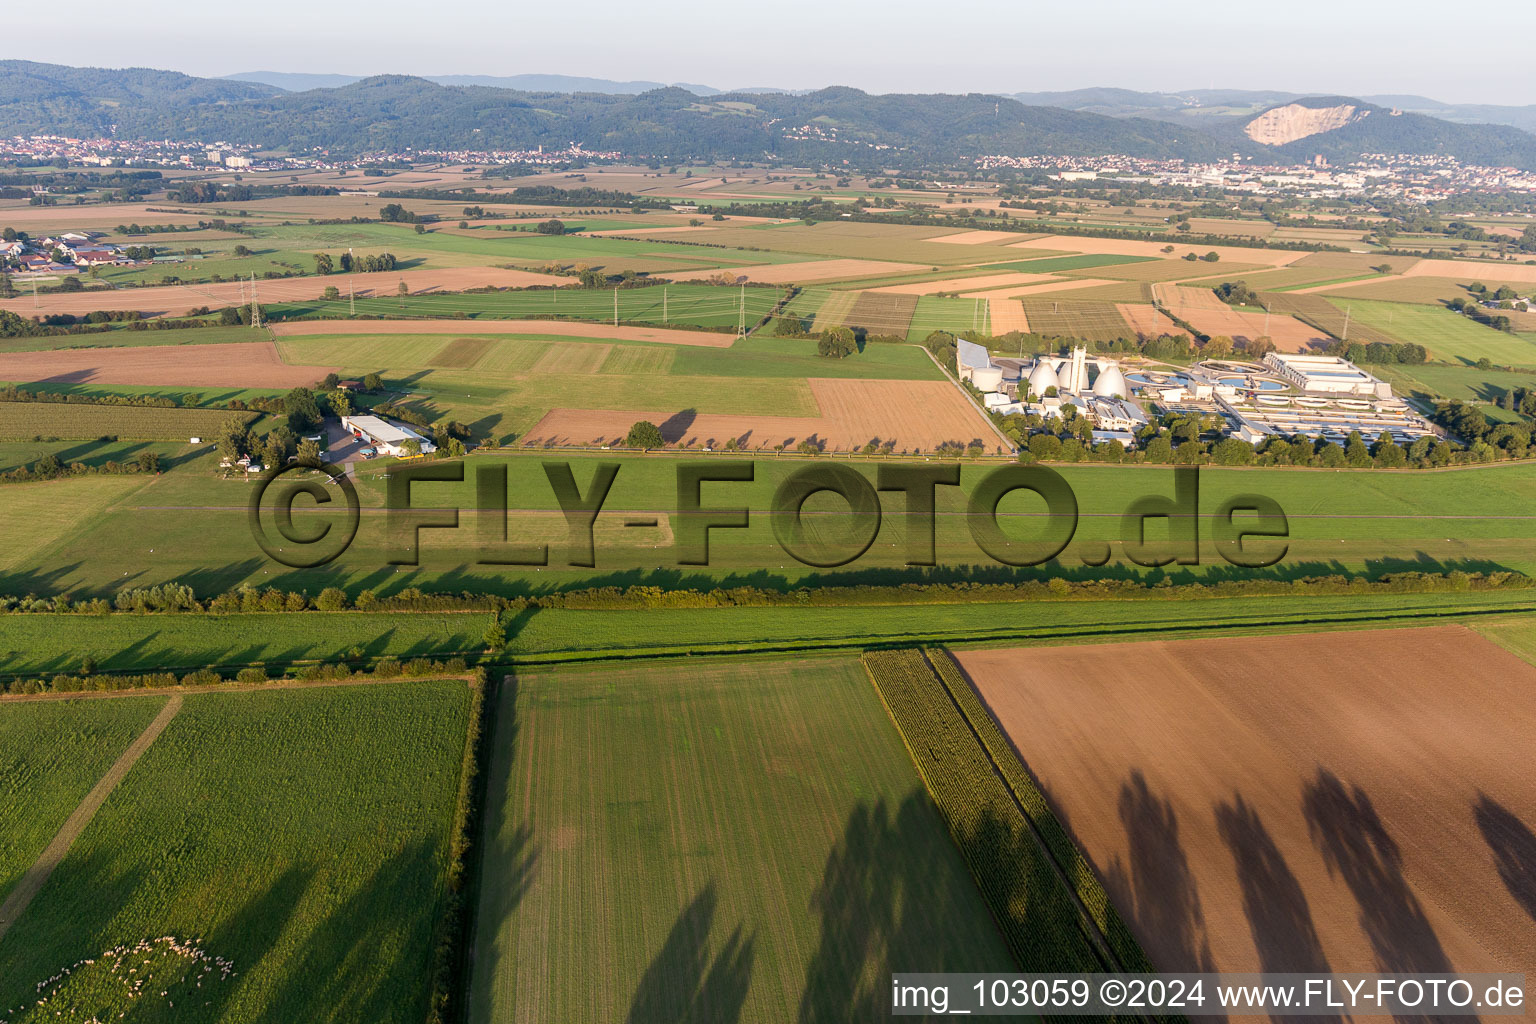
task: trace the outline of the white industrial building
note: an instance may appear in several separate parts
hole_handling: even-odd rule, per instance
[[[1055,387],[1060,393],[1090,395],[1106,398],[1128,398],[1130,389],[1118,364],[1111,360],[1093,359],[1099,373],[1090,388],[1089,382],[1087,349],[1080,346],[1073,348],[1068,357],[1039,357],[1028,375],[1029,392],[1038,398],[1045,396],[1047,388]]]
[[[379,449],[380,453],[398,457],[407,454],[406,442],[417,441],[421,454],[429,454],[436,451],[435,444],[420,434],[409,428],[397,425],[376,416],[368,415],[342,416],[342,427],[355,436],[365,439]]]
[[[1349,395],[1388,399],[1392,397],[1391,386],[1367,373],[1347,360],[1340,357],[1270,352],[1264,358],[1264,365],[1272,372],[1302,391],[1322,394]]]

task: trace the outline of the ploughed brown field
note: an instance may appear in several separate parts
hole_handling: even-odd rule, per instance
[[[896,450],[932,449],[945,442],[981,439],[989,451],[1000,443],[990,424],[948,381],[879,381],[811,378],[808,382],[821,414],[817,417],[783,417],[752,415],[696,414],[690,410],[624,411],[558,408],[545,415],[523,440],[524,445],[620,443],[634,423],[645,420],[658,424],[667,443],[720,446],[733,437],[747,450],[772,449],[779,444],[791,448],[808,439],[829,451],[848,450],[874,441],[895,441]]]
[[[1226,306],[1219,309],[1180,309],[1175,311],[1180,317],[1208,336],[1226,335],[1236,340],[1252,340],[1268,334],[1278,350],[1285,352],[1302,352],[1321,347],[1332,340],[1329,335],[1291,316],[1275,313],[1266,316],[1263,312],[1242,312]]]
[[[0,353],[0,380],[19,382],[46,382],[254,388],[287,388],[312,385],[339,367],[291,365],[282,362],[273,341],[245,343],[155,346]]]
[[[395,296],[402,280],[412,295],[462,290],[479,287],[562,287],[574,284],[576,280],[527,271],[489,267],[464,267],[285,278],[256,281],[257,294],[261,303],[318,300],[327,286],[336,286],[345,297],[350,286],[357,297]],[[249,283],[228,282],[122,288],[87,288],[82,291],[38,295],[35,304],[32,295],[0,301],[0,307],[24,316],[66,313],[79,315],[98,310],[135,310],[149,316],[185,314],[194,309],[236,306],[249,301]]]
[[[1448,627],[962,652],[958,659],[1089,858],[1156,967],[1166,971],[1369,972],[1536,971],[1536,668],[1468,629]]]
[[[445,334],[468,335],[485,335],[498,334],[595,338],[707,347],[730,347],[736,340],[736,335],[702,331],[622,325],[617,326],[575,321],[541,320],[322,320],[285,322],[269,325],[276,337],[295,337],[317,335]]]
[[[1138,335],[1147,338],[1168,334],[1186,333],[1154,306],[1144,304],[1116,303],[1116,309]]]

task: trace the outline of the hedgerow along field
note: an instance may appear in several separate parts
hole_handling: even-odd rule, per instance
[[[904,593],[905,603],[874,595],[721,608],[701,600],[656,607],[597,599],[570,607],[536,607],[501,614],[509,655],[526,664],[613,660],[650,656],[724,654],[754,651],[858,650],[870,645],[977,642],[1047,644],[1128,639],[1186,631],[1191,635],[1353,627],[1367,623],[1461,620],[1536,610],[1531,590],[1365,594],[1342,583],[1327,594],[1294,594],[1283,584],[1273,594],[1222,597],[1219,591],[1175,601],[1155,589],[1137,598],[1027,596],[1008,589],[990,592],[967,585],[926,595]],[[296,663],[344,660],[363,667],[380,657],[475,657],[483,652],[489,612],[347,612],[171,614],[155,616],[153,640],[144,641],[144,618],[129,613],[89,618],[90,629],[54,614],[0,615],[0,648],[6,673],[20,679],[81,672],[85,656],[96,659],[99,671],[128,672],[213,667],[227,675],[258,663],[273,675]],[[711,586],[714,579],[676,576],[669,582]]]
[[[24,440],[39,436],[69,440],[90,440],[110,436],[123,440],[186,441],[192,437],[212,437],[227,420],[234,418],[250,424],[260,414],[247,412],[239,413],[222,410],[0,401],[0,440]]]
[[[12,1021],[53,1020],[55,1008],[112,1018],[130,1008],[123,984],[103,976],[108,949],[166,937],[232,963],[233,974],[196,979],[191,956],[168,956],[164,997],[152,988],[130,1003],[135,1021],[333,1020],[340,1009],[370,1021],[421,1022],[427,1015],[433,947],[441,936],[449,840],[470,709],[468,685],[454,680],[187,695],[180,711],[114,791],[27,910],[0,942],[0,1009],[30,1006],[42,995],[36,985],[77,964],[44,1007]],[[162,698],[124,697],[107,702],[162,704]]]
[[[0,751],[6,766],[0,774],[0,902],[43,850],[98,779],[158,713],[164,698],[147,698],[130,701],[83,700],[13,703],[0,707]]]
[[[910,649],[866,652],[862,661],[996,921],[1017,963],[1026,971],[1148,970],[1151,966],[1109,902],[1087,863],[1072,846],[1013,751],[995,728],[979,731],[986,712],[947,656]],[[1037,830],[1055,840],[1049,845],[1037,838]]]
[[[872,1020],[884,1013],[892,970],[1008,970],[1013,964],[854,656],[789,661],[661,662],[642,667],[522,672],[502,689],[492,732],[470,1011],[477,1021],[565,1020],[700,1021]],[[602,985],[579,964],[602,969]]]

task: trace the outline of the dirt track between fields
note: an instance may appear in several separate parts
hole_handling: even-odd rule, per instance
[[[78,805],[39,857],[20,878],[0,906],[0,940],[24,912],[108,797],[143,754],[156,740],[183,706],[183,696],[177,694],[170,697],[157,715],[139,736],[125,750]]]
[[[1536,668],[1468,629],[1444,627],[961,652],[958,658],[1094,866],[1160,971],[1318,971],[1408,973],[1536,970],[1536,780],[1530,758],[1536,727]]]

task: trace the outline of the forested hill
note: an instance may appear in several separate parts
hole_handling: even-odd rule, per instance
[[[238,140],[291,149],[318,147],[340,152],[416,149],[519,149],[538,145],[562,149],[574,141],[587,148],[675,158],[757,159],[772,153],[790,159],[849,160],[883,154],[882,160],[940,160],[986,153],[1087,155],[1112,152],[1149,156],[1216,156],[1220,147],[1197,131],[1150,120],[1108,118],[980,95],[873,95],[838,87],[804,95],[725,94],[704,99],[681,88],[659,88],[636,95],[589,93],[536,93],[476,86],[442,86],[414,76],[378,76],[340,87],[283,93],[269,86],[168,75],[163,95],[143,86],[144,71],[107,72],[62,68],[51,79],[40,72],[44,65],[22,65],[0,63],[0,136],[36,133],[104,135],[115,125],[118,137]],[[207,82],[205,93],[195,93],[188,83]]]
[[[1239,152],[1275,152],[1233,132],[1135,117],[1112,117],[984,95],[872,95],[850,88],[830,88],[803,95],[739,93],[702,97],[680,88],[660,88],[634,95],[528,92],[479,86],[447,86],[410,76],[380,76],[333,88],[286,93],[267,85],[143,70],[109,71],[0,61],[0,136],[43,133],[91,136],[115,133],[120,138],[242,141],[277,149],[323,148],[339,154],[412,149],[500,149],[584,147],[666,159],[758,159],[772,155],[791,161],[848,162],[853,167],[933,165],[984,154],[1025,156],[1119,154],[1204,160]],[[1536,138],[1510,129],[1457,125],[1419,117],[1396,121],[1409,148],[1387,149],[1374,121],[1358,138],[1315,136],[1300,148],[1342,161],[1357,152],[1451,152],[1469,162],[1504,163],[1536,168]]]

